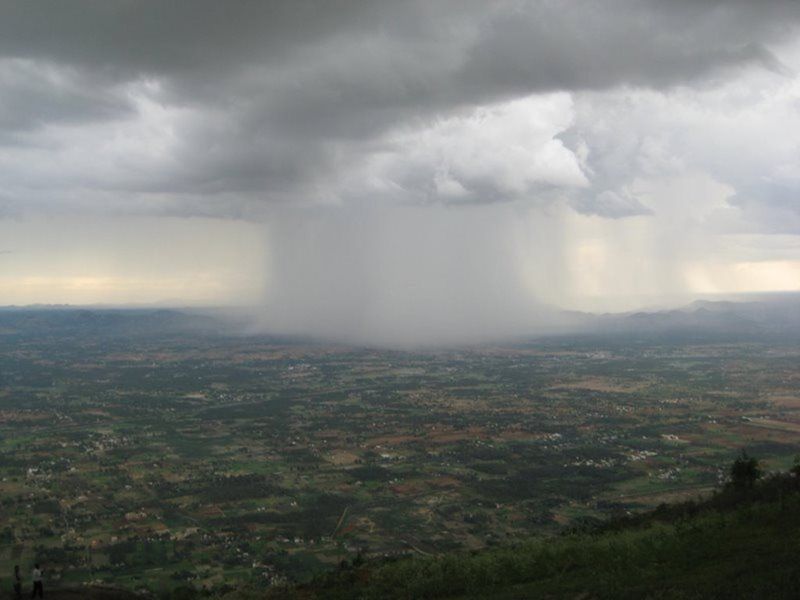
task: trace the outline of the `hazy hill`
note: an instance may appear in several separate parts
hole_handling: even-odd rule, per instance
[[[796,339],[800,332],[800,294],[782,294],[751,301],[715,301],[699,300],[679,309],[596,315],[584,313],[574,315],[574,333],[583,333],[607,335],[648,336],[667,337],[697,340],[764,338],[785,338]]]
[[[558,320],[564,323],[560,334],[649,337],[694,341],[789,338],[796,339],[800,334],[800,294],[779,294],[752,301],[697,301],[679,309],[600,314],[563,312]],[[244,312],[184,309],[134,309],[84,308],[56,306],[0,308],[0,336],[54,336],[135,337],[174,335],[239,335],[259,332],[251,317]],[[276,342],[291,343],[300,339],[286,336],[275,336]],[[560,330],[549,330],[550,337]]]
[[[64,336],[73,335],[126,336],[149,335],[172,333],[208,333],[220,330],[220,322],[212,316],[183,310],[167,309],[96,309],[61,307],[32,307],[28,308],[0,308],[0,333],[6,335],[47,335]]]

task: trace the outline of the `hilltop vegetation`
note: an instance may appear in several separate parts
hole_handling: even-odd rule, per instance
[[[735,469],[747,464],[747,457],[735,464],[732,482],[706,500],[667,505],[640,515],[612,520],[594,527],[574,530],[554,538],[537,537],[521,544],[469,553],[454,553],[436,557],[419,557],[348,566],[307,586],[271,591],[269,598],[383,599],[440,598],[598,598],[708,599],[713,598],[796,598],[800,584],[797,550],[800,537],[800,480],[797,469],[790,473],[773,475],[757,483],[758,469],[736,474]],[[230,600],[260,597],[242,590],[229,596]]]

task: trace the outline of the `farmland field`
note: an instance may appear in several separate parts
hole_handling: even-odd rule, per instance
[[[764,460],[766,468],[786,468],[800,449],[797,433],[800,428],[800,347],[792,344],[639,342],[599,337],[543,340],[462,350],[403,352],[306,343],[268,338],[178,334],[102,337],[88,334],[26,335],[10,332],[0,338],[0,573],[35,560],[46,563],[50,579],[68,583],[93,581],[156,591],[182,585],[219,590],[239,582],[301,581],[358,555],[436,554],[457,549],[475,549],[558,532],[562,527],[707,493],[724,479],[727,465],[742,447]]]

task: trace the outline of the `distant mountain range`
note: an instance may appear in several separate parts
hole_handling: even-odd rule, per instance
[[[145,336],[169,333],[217,333],[222,331],[223,323],[214,316],[186,310],[168,309],[106,309],[41,306],[43,307],[10,307],[0,309],[0,335],[53,335],[57,336],[74,335],[123,336]]]
[[[699,300],[679,309],[657,311],[605,314],[573,313],[574,333],[663,336],[672,336],[685,338],[726,337],[732,338],[761,337],[800,337],[800,294],[783,294],[765,297],[751,301],[717,301]]]
[[[681,308],[669,310],[598,314],[575,312],[560,313],[566,326],[549,334],[650,337],[683,339],[694,341],[713,339],[785,338],[800,340],[800,294],[777,294],[748,301],[719,301],[699,300]],[[28,336],[33,335],[71,336],[90,335],[99,337],[176,335],[238,335],[259,332],[246,314],[220,310],[170,309],[83,308],[59,306],[0,307],[0,335]],[[292,338],[281,336],[274,339],[289,342]]]

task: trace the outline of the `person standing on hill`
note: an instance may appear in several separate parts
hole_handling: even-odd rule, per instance
[[[22,580],[19,565],[15,565],[14,568],[13,584],[14,594],[16,599],[21,599],[22,589]]]
[[[32,572],[33,588],[31,598],[35,598],[38,593],[39,598],[43,598],[43,592],[42,571],[38,563],[35,564]]]

